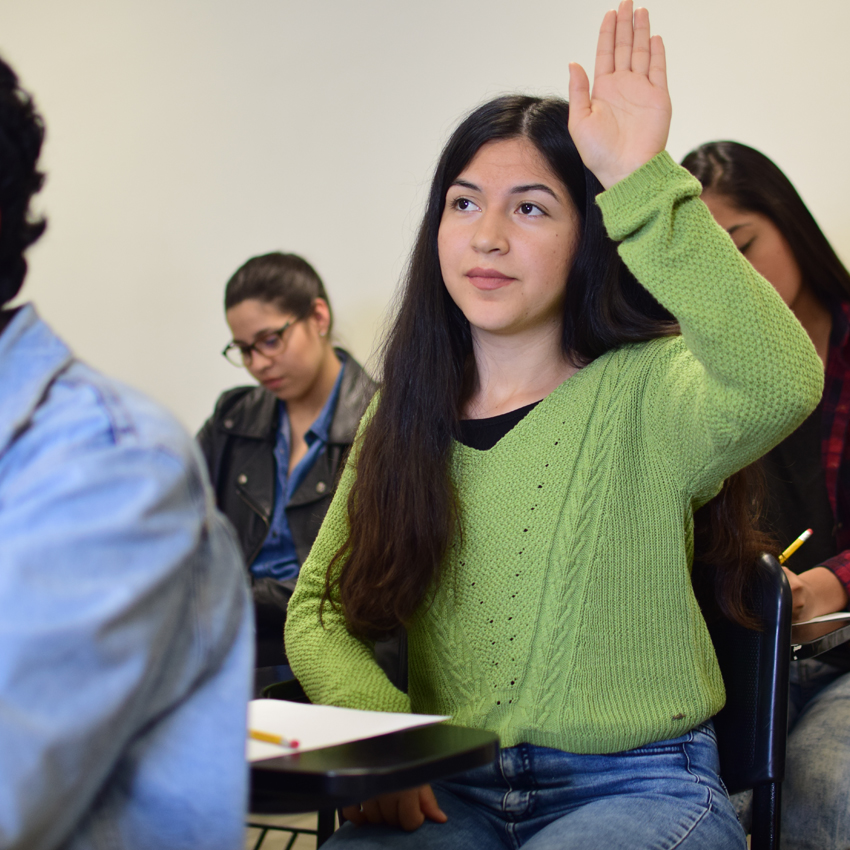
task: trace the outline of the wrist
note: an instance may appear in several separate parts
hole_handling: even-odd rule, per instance
[[[848,595],[844,586],[835,574],[828,567],[818,566],[801,574],[799,578],[806,586],[811,600],[807,607],[807,619],[842,610],[848,605]]]
[[[658,154],[647,159],[643,158],[627,164],[620,163],[617,169],[594,171],[594,175],[606,191],[625,180],[638,171],[654,159]]]

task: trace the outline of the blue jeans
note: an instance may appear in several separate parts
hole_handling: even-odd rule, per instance
[[[791,695],[789,709],[789,735],[785,780],[782,791],[782,850],[846,850],[850,845],[850,692],[850,674],[815,659],[792,663],[791,670]]]
[[[529,850],[613,850],[621,847],[630,850],[733,850],[746,848],[745,837],[718,776],[718,756],[713,727],[709,722],[678,738],[610,755],[581,755],[526,744],[504,749],[494,763],[433,785],[436,796],[449,821],[443,825],[428,821],[410,834],[385,825],[356,827],[347,822],[325,846],[362,850],[378,848],[477,850],[525,847]]]

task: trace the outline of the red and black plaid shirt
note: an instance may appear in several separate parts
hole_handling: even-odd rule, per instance
[[[834,572],[850,594],[850,441],[847,436],[850,423],[850,303],[842,302],[839,309],[833,313],[833,326],[827,360],[822,412],[822,459],[828,494],[835,521],[835,537],[839,553],[822,564]]]

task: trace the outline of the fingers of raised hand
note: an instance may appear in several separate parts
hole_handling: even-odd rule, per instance
[[[632,0],[623,0],[617,11],[611,10],[604,16],[598,40],[595,73],[595,78],[619,71],[631,71],[647,76],[654,85],[666,86],[666,62],[663,44],[659,36],[651,36],[649,14],[646,8],[633,9]]]
[[[663,42],[661,37],[656,35],[651,37],[650,42],[650,62],[649,66],[648,77],[653,86],[667,89],[666,59],[666,55]]]
[[[590,89],[588,77],[582,66],[576,63],[569,63],[569,102],[570,106],[569,121],[571,131],[577,121],[589,115],[591,111],[590,104]]]
[[[594,78],[613,73],[615,69],[614,53],[617,24],[617,11],[611,10],[605,14],[600,29],[598,41],[594,74]]]
[[[651,61],[651,46],[649,16],[648,11],[644,8],[637,8],[634,13],[634,33],[631,57],[631,70],[642,75],[647,75],[650,69]]]
[[[624,0],[620,4],[616,17],[616,28],[614,50],[614,71],[628,71],[632,69],[632,59],[634,40],[633,5],[632,0]]]

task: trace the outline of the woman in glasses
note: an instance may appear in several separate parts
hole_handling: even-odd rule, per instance
[[[322,280],[308,262],[296,255],[275,252],[250,259],[228,281],[225,293],[225,315],[233,337],[223,353],[232,364],[246,369],[259,385],[237,387],[222,394],[198,438],[206,458],[219,507],[235,526],[251,575],[257,619],[257,668],[272,668],[258,673],[257,684],[279,680],[284,672],[283,629],[288,599],[333,495],[338,470],[354,437],[359,420],[375,390],[375,384],[350,354],[331,345],[332,312]]]

